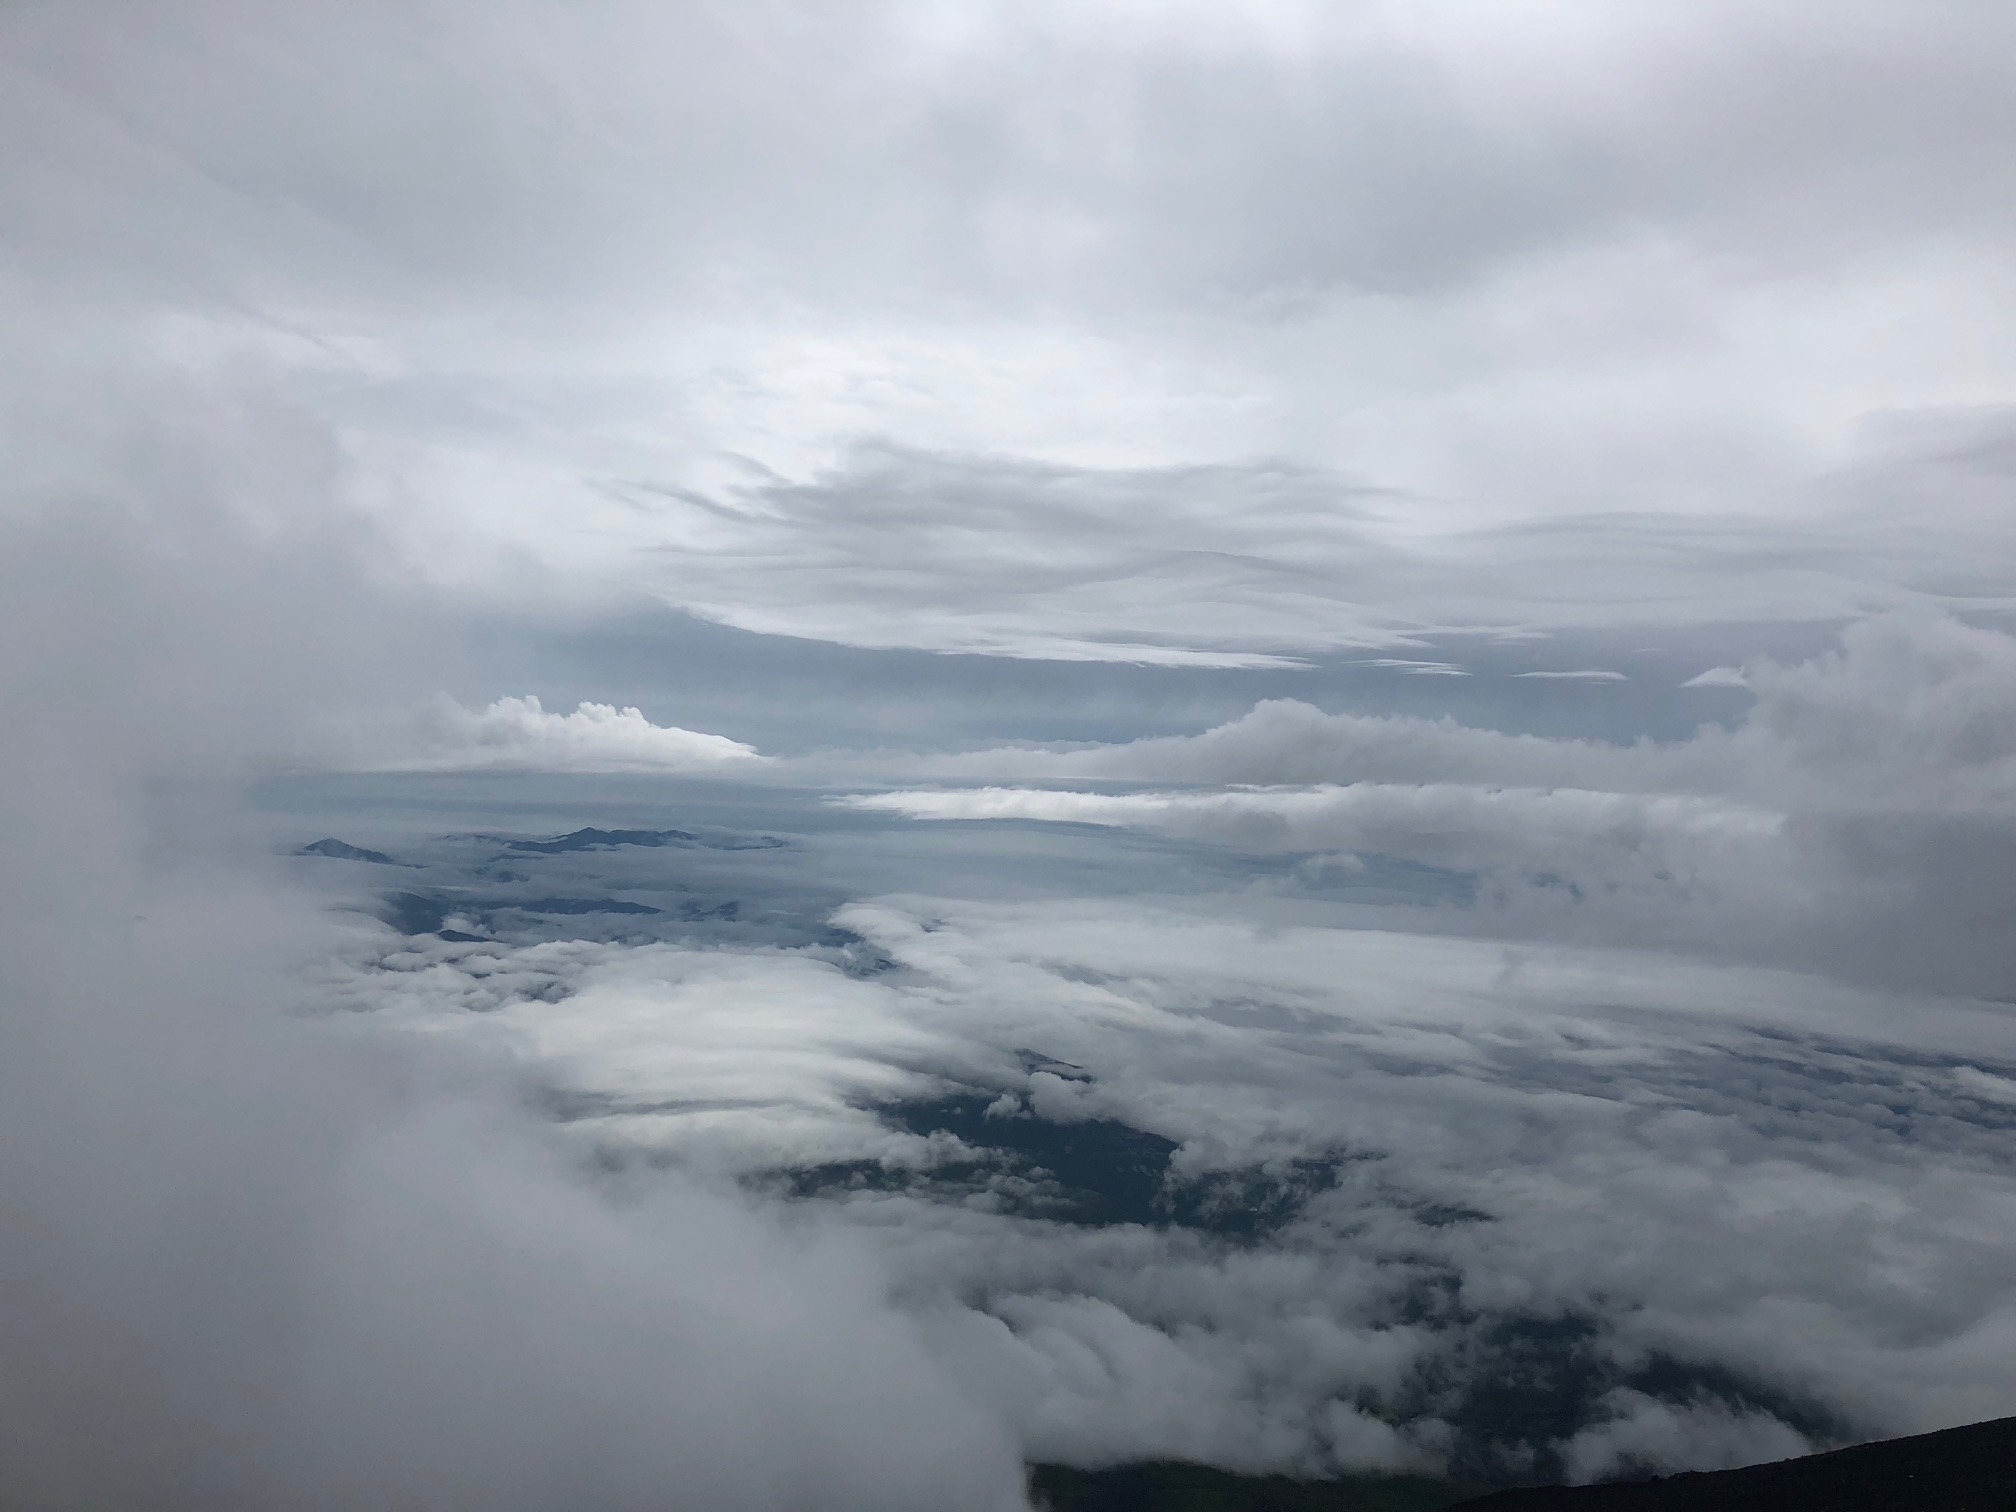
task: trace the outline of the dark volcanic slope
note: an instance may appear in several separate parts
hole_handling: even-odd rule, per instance
[[[1089,1472],[1048,1464],[1032,1469],[1032,1490],[1039,1505],[1056,1512],[1817,1512],[2016,1512],[2016,1417],[1736,1470],[1678,1475],[1643,1483],[1510,1490],[1479,1496],[1455,1483],[1412,1477],[1353,1477],[1324,1481],[1243,1475],[1187,1464],[1139,1464]]]
[[[1450,1482],[1403,1476],[1366,1476],[1324,1481],[1301,1481],[1281,1476],[1249,1476],[1180,1463],[1151,1463],[1088,1472],[1055,1465],[1036,1466],[1031,1473],[1031,1489],[1037,1504],[1054,1512],[1443,1512],[1472,1493]]]
[[[1919,1436],[1862,1445],[1824,1454],[1722,1472],[1677,1475],[1647,1483],[1505,1491],[1460,1505],[1476,1512],[2009,1512],[2016,1507],[2016,1416]]]

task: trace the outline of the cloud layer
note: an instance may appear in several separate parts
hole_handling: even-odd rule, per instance
[[[1255,667],[1293,665],[1298,655],[1414,643],[1429,633],[1597,628],[1614,633],[1717,621],[1844,620],[1904,606],[2010,609],[2016,584],[1999,565],[2016,558],[2008,524],[1924,484],[1908,544],[1892,518],[1840,505],[1816,519],[1774,523],[1647,514],[1562,519],[1419,538],[1395,527],[1408,504],[1331,471],[1275,465],[1101,471],[996,458],[932,455],[877,445],[804,483],[762,482],[723,497],[666,494],[643,500],[667,536],[654,577],[669,603],[740,628],[876,646],[1058,659]],[[1447,662],[1390,657],[1369,663],[1424,674],[1461,672]],[[1615,681],[1606,669],[1570,669],[1537,675]]]
[[[1790,1450],[1860,1425],[1902,1429],[1993,1412],[2011,1388],[2003,1350],[2016,1322],[1995,1256],[2007,1206],[2007,1107],[1980,1091],[2006,1045],[2006,1014],[1962,1002],[1898,998],[1795,974],[1684,964],[1674,958],[1249,921],[1222,895],[1188,903],[872,901],[837,916],[889,963],[869,977],[812,956],[622,947],[409,944],[345,990],[412,1026],[512,1047],[574,1112],[569,1127],[615,1160],[668,1158],[723,1172],[892,1169],[899,1179],[838,1187],[827,1199],[887,1249],[960,1375],[1007,1414],[1033,1455],[1091,1463],[1179,1454],[1242,1467],[1429,1466],[1547,1450],[1588,1476],[1642,1457],[1696,1465]],[[909,1133],[876,1113],[950,1083],[997,1101],[988,1116],[1070,1128],[1111,1119],[1175,1142],[1172,1172],[1197,1183],[1303,1182],[1284,1227],[1240,1242],[1181,1227],[1082,1226],[1046,1219],[1012,1169],[973,1167],[959,1138]],[[1475,1394],[1526,1370],[1575,1376],[1554,1430],[1494,1425]]]
[[[934,762],[937,771],[971,777],[1017,774],[1052,786],[906,789],[848,797],[846,804],[929,819],[1025,819],[1122,825],[1264,852],[1397,856],[1476,878],[1481,914],[1459,924],[1550,937],[1641,941],[2004,997],[2016,964],[1986,920],[2016,880],[2016,640],[2000,632],[1907,617],[1865,622],[1845,633],[1840,651],[1802,664],[1755,663],[1746,674],[1756,702],[1734,730],[1708,726],[1687,741],[1630,745],[1512,735],[1415,718],[1330,714],[1280,701],[1204,734],[1066,751],[999,751]],[[1189,783],[1180,790],[1086,791],[1068,785],[1085,777],[1128,784]]]
[[[209,0],[108,32],[52,5],[9,15],[7,112],[34,152],[10,163],[8,240],[50,299],[124,309],[137,341],[193,365],[255,357],[341,436],[355,470],[347,485],[413,567],[466,593],[571,606],[650,589],[727,623],[864,645],[1223,665],[1396,640],[1420,625],[1569,625],[1837,618],[1911,603],[2008,604],[2010,366],[2005,154],[2007,22],[1980,6],[1642,5],[1569,4],[1516,34],[1470,3],[1243,9],[980,5],[955,24],[897,4],[848,12],[782,3],[745,22],[700,5],[296,5],[283,17],[239,0]]]

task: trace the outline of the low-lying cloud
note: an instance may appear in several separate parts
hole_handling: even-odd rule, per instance
[[[940,898],[877,899],[836,915],[886,962],[870,976],[805,953],[411,943],[384,961],[358,954],[350,1000],[407,1026],[508,1047],[570,1110],[568,1129],[616,1162],[668,1160],[747,1178],[826,1172],[823,1201],[883,1248],[952,1368],[1009,1419],[1031,1454],[1089,1464],[1178,1454],[1245,1468],[1435,1467],[1547,1451],[1585,1477],[1635,1462],[1715,1464],[1797,1449],[1864,1426],[1902,1429],[1992,1412],[2012,1387],[2002,1348],[2016,1322],[1995,1255],[2014,1191],[2001,1164],[2008,1110],[1980,1090],[2006,1043],[2006,1016],[1983,1005],[1854,989],[1810,975],[1685,963],[1673,957],[1286,924],[1230,896],[1126,903],[1080,898],[986,905]],[[987,1102],[993,1126],[1134,1127],[1171,1142],[1170,1181],[1296,1192],[1277,1228],[1233,1241],[1165,1217],[1161,1225],[1058,1223],[1021,1176],[953,1137],[905,1130],[889,1111],[926,1104],[949,1084]],[[1493,1421],[1477,1397],[1524,1372],[1558,1380],[1537,1437]],[[557,970],[565,989],[497,1001],[495,982]],[[1006,1144],[982,1119],[968,1138]]]

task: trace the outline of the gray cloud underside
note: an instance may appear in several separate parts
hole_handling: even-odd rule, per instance
[[[832,14],[788,3],[741,21],[706,5],[491,8],[458,3],[262,6],[211,0],[107,28],[54,4],[10,12],[4,110],[27,151],[8,159],[7,238],[45,306],[121,310],[140,349],[199,374],[246,363],[336,433],[346,495],[385,523],[387,550],[468,594],[575,605],[641,586],[722,623],[861,645],[1211,666],[1271,666],[1323,648],[1396,645],[1425,627],[1615,625],[1834,618],[1908,604],[2009,605],[2007,262],[2008,21],[1989,6],[1762,5],[1571,6],[1514,34],[1468,5],[1112,13],[1075,6],[972,7],[956,22],[895,4]]]
[[[702,6],[534,8],[497,17],[460,4],[264,7],[214,0],[96,35],[53,6],[13,17],[13,111],[62,128],[22,177],[17,217],[71,246],[114,208],[95,196],[109,182],[150,182],[140,240],[101,238],[94,251],[132,273],[202,264],[412,287],[466,302],[636,286],[738,252],[841,289],[882,288],[889,253],[955,288],[1170,300],[1349,284],[1422,291],[1462,284],[1531,249],[1610,237],[1647,214],[1735,255],[1805,261],[1942,231],[1987,234],[2008,225],[2004,138],[2013,118],[1995,61],[2013,41],[2007,17],[1980,7],[1855,5],[1816,32],[1806,6],[1654,5],[1627,17],[1585,5],[1515,34],[1457,5],[1339,14],[1282,6],[1274,21],[1189,7],[1127,19],[1074,7],[977,7],[959,24],[879,5],[840,19],[811,6],[779,5],[755,26]]]

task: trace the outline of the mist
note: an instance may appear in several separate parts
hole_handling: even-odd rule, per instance
[[[241,785],[266,763],[300,756],[344,699],[396,687],[453,648],[435,616],[372,567],[372,534],[329,502],[332,443],[309,422],[263,402],[257,377],[107,398],[88,364],[43,368],[37,402],[89,427],[104,449],[85,457],[16,430],[26,458],[70,475],[9,499],[5,525],[5,1018],[6,1269],[4,1478],[15,1505],[43,1507],[723,1507],[1020,1505],[1020,1463],[1005,1433],[954,1389],[889,1302],[876,1259],[840,1235],[674,1179],[642,1192],[615,1190],[556,1147],[529,1111],[509,1064],[364,1039],[323,1017],[301,969],[351,933],[275,872],[246,819]]]

